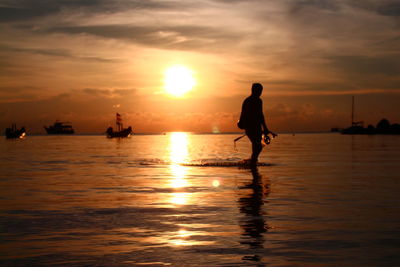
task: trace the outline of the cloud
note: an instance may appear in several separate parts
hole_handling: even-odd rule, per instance
[[[81,26],[59,27],[54,27],[43,30],[49,33],[61,33],[78,35],[85,34],[96,36],[104,38],[122,40],[147,46],[165,49],[196,50],[209,50],[217,47],[223,44],[227,43],[240,41],[241,37],[239,33],[235,33],[225,29],[222,30],[215,27],[187,25],[167,26],[146,26],[124,25],[98,25],[94,26]]]
[[[131,125],[136,132],[194,131],[199,132],[210,132],[216,127],[223,132],[239,131],[235,125],[239,117],[241,105],[246,95],[238,95],[226,97],[208,97],[186,100],[171,99],[166,97],[150,98],[144,95],[135,94],[135,89],[117,89],[87,88],[80,90],[73,90],[61,93],[45,98],[22,99],[17,102],[0,102],[0,127],[7,127],[13,121],[26,126],[30,133],[43,133],[42,125],[50,124],[56,119],[71,121],[78,133],[101,133],[110,125],[115,125],[115,111],[123,115],[124,125]],[[347,126],[347,122],[350,115],[351,99],[350,95],[295,95],[275,96],[266,91],[263,97],[265,115],[269,128],[279,131],[315,131],[328,130],[334,126]],[[382,117],[386,117],[395,122],[400,120],[398,116],[398,98],[392,95],[373,94],[369,95],[360,95],[356,97],[357,106],[356,111],[358,119],[374,124]],[[19,92],[23,94],[35,91],[38,88],[24,89],[19,88]],[[374,107],[374,114],[369,113],[371,107]],[[385,106],[379,106],[380,102],[385,102]]]
[[[305,10],[308,9],[312,9],[316,11],[331,11],[335,12],[339,11],[340,7],[339,1],[331,0],[298,0],[300,1],[295,1],[285,2],[288,4],[289,10],[289,11],[292,15]]]
[[[102,89],[90,88],[86,88],[81,91],[84,92],[86,94],[93,96],[100,97],[104,97],[111,98],[128,96],[136,94],[136,90],[134,89]]]
[[[64,13],[69,13],[78,12],[90,15],[108,13],[108,14],[123,11],[129,9],[146,9],[153,10],[172,9],[178,7],[184,7],[185,5],[181,3],[172,1],[168,2],[153,1],[149,0],[145,1],[136,0],[130,1],[104,0],[42,0],[38,1],[34,0],[4,0],[0,2],[0,22],[7,22],[24,21],[36,19],[41,19],[47,16],[55,16]]]
[[[2,86],[0,88],[0,103],[13,102],[22,102],[36,100],[41,98],[44,92],[39,89],[40,88],[27,86],[28,87],[20,87],[16,86],[12,87]]]
[[[342,12],[346,12],[349,8],[353,9],[352,12],[358,12],[365,11],[389,17],[396,16],[400,16],[400,3],[396,0],[366,0],[362,1],[344,0],[299,0],[297,1],[286,1],[290,11],[293,14],[307,10],[307,9],[317,11],[326,11],[333,12],[338,14]]]
[[[63,49],[40,48],[28,48],[12,47],[5,45],[1,45],[0,43],[0,51],[2,51],[10,53],[21,53],[39,55],[54,57],[63,57],[67,58],[80,60],[85,61],[89,61],[107,63],[114,62],[117,60],[105,58],[90,56],[83,56],[77,55],[70,51],[71,50]]]
[[[332,66],[346,73],[350,73],[362,75],[379,75],[381,74],[389,76],[396,76],[400,75],[400,61],[396,58],[388,56],[382,56],[380,57],[374,56],[343,55],[341,56],[332,56],[327,58]]]
[[[395,1],[391,0],[393,1],[388,1],[385,3],[380,3],[380,4],[377,9],[377,11],[378,13],[386,16],[390,16],[399,17],[400,15],[400,3],[397,1]]]
[[[347,0],[349,1],[346,1],[348,5],[356,8],[363,9],[370,12],[385,16],[394,17],[400,16],[400,3],[396,0],[381,0],[379,1],[375,0],[357,1],[353,1]]]

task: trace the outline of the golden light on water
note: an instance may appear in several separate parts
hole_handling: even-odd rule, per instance
[[[169,183],[170,187],[177,189],[187,187],[191,185],[186,178],[186,172],[187,170],[185,166],[179,165],[187,160],[188,154],[188,146],[189,142],[187,133],[179,132],[175,132],[170,134],[169,147],[170,154],[169,156],[171,164],[169,168],[172,176],[172,178]],[[175,205],[186,205],[191,196],[191,193],[179,192],[175,192],[177,193],[172,193],[169,202]]]
[[[170,160],[173,165],[177,165],[184,162],[187,158],[188,154],[188,134],[183,132],[174,132],[170,134],[169,146],[170,156]]]
[[[170,94],[177,97],[184,95],[188,91],[192,90],[195,84],[195,80],[193,76],[193,72],[185,66],[177,65],[174,66],[170,67],[165,71],[164,86],[166,91]]]
[[[183,205],[187,204],[189,199],[190,199],[191,195],[191,193],[184,193],[178,192],[180,193],[173,193],[171,194],[170,203],[174,204],[175,205]]]
[[[186,170],[184,166],[176,165],[171,165],[170,167],[171,173],[174,178],[171,180],[170,185],[173,188],[182,188],[188,186],[188,182],[187,179],[185,179]]]
[[[214,243],[215,242],[207,241],[201,241],[193,239],[194,236],[204,236],[208,234],[206,233],[197,231],[193,231],[184,229],[180,229],[179,231],[172,233],[172,238],[167,239],[164,241],[167,241],[170,245],[175,246],[183,246],[204,245],[210,245]]]
[[[180,229],[176,234],[174,237],[175,238],[171,240],[171,244],[178,246],[193,245],[194,243],[189,240],[185,240],[193,235],[192,234],[192,233],[184,229]]]

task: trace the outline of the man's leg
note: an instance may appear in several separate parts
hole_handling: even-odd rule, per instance
[[[257,130],[252,131],[250,130],[246,130],[246,134],[250,140],[252,144],[252,149],[251,162],[252,164],[256,164],[258,161],[258,157],[262,150],[262,145],[261,141],[262,137],[262,132]]]
[[[261,140],[259,141],[256,140],[252,141],[252,152],[251,161],[254,165],[255,164],[258,162],[258,157],[262,150],[262,147]]]

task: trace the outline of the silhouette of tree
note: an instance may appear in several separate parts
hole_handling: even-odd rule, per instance
[[[390,124],[388,120],[386,119],[382,119],[382,120],[378,122],[377,127],[376,125],[377,130],[388,130],[390,128]]]

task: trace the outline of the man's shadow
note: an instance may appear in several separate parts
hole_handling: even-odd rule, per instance
[[[264,234],[268,231],[268,227],[263,215],[263,206],[266,198],[270,191],[270,182],[266,179],[263,180],[261,175],[258,170],[257,165],[251,168],[252,179],[251,182],[239,187],[240,190],[250,190],[250,192],[241,196],[238,200],[240,211],[243,215],[239,222],[240,227],[243,229],[242,237],[240,243],[249,246],[249,249],[254,250],[254,255],[250,256],[244,256],[242,260],[261,261],[261,256],[259,252],[264,248],[265,239]]]

